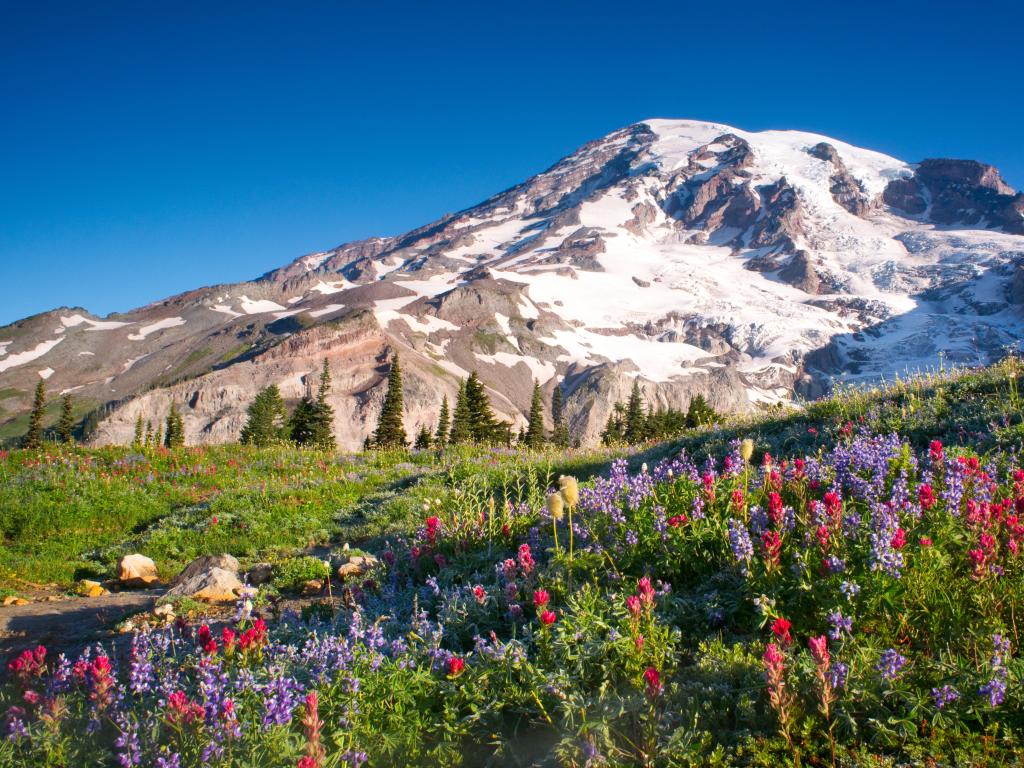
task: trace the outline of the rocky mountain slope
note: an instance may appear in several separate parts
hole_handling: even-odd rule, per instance
[[[188,441],[202,443],[237,439],[248,403],[260,387],[277,382],[286,398],[297,399],[314,385],[322,358],[332,361],[337,434],[342,445],[356,448],[372,428],[382,403],[388,356],[397,350],[404,357],[407,429],[433,423],[443,394],[454,395],[460,378],[477,369],[499,414],[523,424],[533,378],[550,390],[563,385],[572,432],[584,441],[595,440],[615,399],[624,399],[636,377],[651,401],[683,408],[698,391],[721,410],[741,410],[820,393],[838,381],[864,381],[941,363],[983,363],[1004,354],[1024,332],[1024,195],[1011,189],[992,166],[965,160],[932,159],[913,164],[817,135],[791,131],[746,132],[723,125],[695,121],[647,120],[593,141],[549,169],[479,205],[398,237],[375,238],[304,256],[251,282],[197,289],[130,312],[99,318],[80,308],[61,308],[0,328],[0,422],[9,436],[18,432],[40,376],[53,396],[67,391],[92,410],[90,439],[96,443],[129,441],[137,414],[160,419],[175,399],[183,408]]]

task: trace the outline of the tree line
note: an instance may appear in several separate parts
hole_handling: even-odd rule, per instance
[[[722,418],[708,403],[705,397],[699,393],[691,399],[685,411],[669,407],[654,408],[644,403],[638,381],[634,380],[630,397],[625,404],[618,400],[614,405],[601,434],[602,442],[606,445],[634,445],[649,441],[666,440],[690,430],[717,423]]]

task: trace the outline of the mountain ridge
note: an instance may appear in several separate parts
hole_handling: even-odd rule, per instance
[[[79,307],[50,310],[0,328],[0,391],[22,392],[0,401],[0,423],[15,424],[39,375],[57,391],[72,391],[94,408],[92,442],[125,442],[139,412],[160,419],[172,399],[182,403],[190,443],[235,439],[256,386],[276,382],[293,401],[308,391],[324,356],[335,369],[336,430],[344,447],[357,448],[377,417],[390,353],[402,351],[407,389],[407,427],[431,424],[443,393],[453,397],[459,378],[478,369],[500,414],[522,424],[535,377],[549,395],[557,379],[566,394],[566,415],[579,439],[593,441],[615,399],[622,399],[636,377],[652,403],[682,407],[698,392],[722,410],[742,410],[824,392],[837,381],[867,381],[943,360],[968,364],[997,358],[1020,337],[1024,294],[1024,201],[991,165],[968,160],[928,159],[912,164],[820,135],[798,131],[749,132],[713,122],[654,119],[641,121],[584,145],[545,170],[477,204],[400,235],[369,238],[301,256],[250,281],[203,287],[100,319]]]

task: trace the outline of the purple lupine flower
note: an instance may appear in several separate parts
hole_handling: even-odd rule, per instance
[[[140,765],[142,761],[141,747],[138,724],[124,712],[119,712],[114,716],[115,724],[118,730],[118,735],[114,743],[117,750],[117,762],[123,768],[131,768],[131,766]]]
[[[959,699],[960,695],[958,691],[952,686],[946,684],[939,688],[932,688],[932,694],[936,708],[940,710]]]
[[[884,679],[890,682],[895,681],[900,675],[901,671],[906,664],[908,659],[892,648],[885,650],[876,666],[876,669]]]
[[[748,531],[741,521],[731,518],[728,522],[730,546],[735,560],[741,567],[741,571],[745,576],[749,574],[749,564],[754,552],[752,541]]]
[[[833,689],[841,689],[845,688],[849,670],[848,665],[844,662],[833,660],[827,672],[830,684]]]
[[[845,580],[840,584],[840,591],[847,600],[851,601],[858,596],[861,590],[860,586],[856,582]]]
[[[181,758],[179,754],[175,752],[170,752],[165,756],[158,756],[156,759],[156,768],[181,768]]]
[[[829,637],[833,640],[838,640],[842,638],[843,634],[851,634],[853,622],[852,618],[843,616],[840,610],[836,609],[826,617],[832,626],[828,633]]]
[[[993,635],[993,651],[989,665],[991,669],[992,677],[979,688],[979,694],[988,698],[991,707],[996,707],[1003,703],[1006,694],[1008,673],[1006,665],[1006,657],[1009,653],[1010,647],[1009,639],[998,633]]]

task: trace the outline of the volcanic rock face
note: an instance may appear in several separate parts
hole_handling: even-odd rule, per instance
[[[585,443],[595,440],[615,400],[625,399],[636,378],[651,403],[683,408],[698,392],[721,410],[742,410],[824,392],[836,380],[865,381],[946,360],[973,365],[1000,355],[1022,335],[1024,196],[1013,191],[990,165],[961,160],[926,160],[916,166],[814,134],[786,131],[746,132],[720,124],[651,119],[592,142],[538,175],[474,207],[396,237],[372,238],[301,257],[251,282],[198,289],[124,314],[99,319],[83,309],[58,309],[0,328],[0,419],[16,434],[40,376],[52,396],[68,391],[93,410],[88,420],[93,443],[128,442],[138,416],[157,422],[176,401],[184,417],[188,443],[236,440],[255,392],[273,382],[292,403],[313,390],[323,358],[332,365],[336,433],[342,446],[355,449],[372,430],[381,407],[390,356],[402,354],[407,431],[434,425],[442,396],[454,397],[460,379],[477,370],[499,415],[522,426],[534,379],[548,395],[561,385],[572,432]]]

